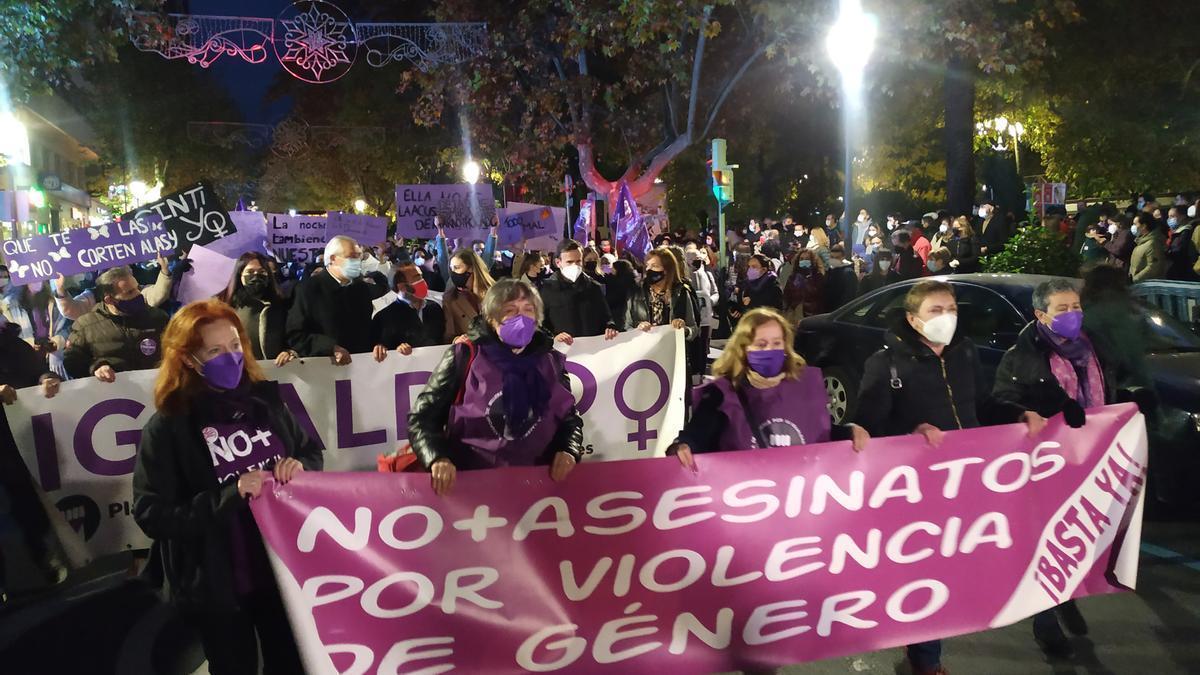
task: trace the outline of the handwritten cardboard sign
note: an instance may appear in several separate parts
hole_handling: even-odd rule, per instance
[[[431,240],[438,233],[433,219],[438,216],[447,237],[453,239],[482,239],[486,237],[496,211],[491,184],[450,184],[446,185],[396,185],[397,235]]]
[[[200,183],[192,187],[170,194],[155,202],[144,205],[123,215],[120,220],[126,222],[143,223],[152,218],[158,218],[168,230],[176,234],[178,239],[176,247],[179,253],[186,253],[195,244],[205,245],[236,232],[236,227],[214,191],[206,184]]]
[[[66,276],[154,259],[160,253],[168,255],[180,248],[179,234],[167,228],[156,214],[148,214],[139,220],[108,223],[100,226],[67,230],[50,234],[0,242],[0,248],[14,284],[24,285],[53,278],[60,273]]]

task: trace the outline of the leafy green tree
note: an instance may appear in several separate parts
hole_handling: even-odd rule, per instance
[[[1073,277],[1078,276],[1081,260],[1068,239],[1058,232],[1049,230],[1039,225],[1032,225],[1018,229],[1001,252],[982,258],[982,268],[986,272],[1040,274]]]
[[[128,44],[128,29],[134,23],[134,11],[155,9],[162,4],[160,0],[0,0],[0,79],[16,100],[64,83],[82,67],[115,60],[120,46]]]

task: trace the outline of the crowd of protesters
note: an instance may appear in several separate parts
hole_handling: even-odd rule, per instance
[[[1115,400],[1119,388],[1137,389],[1134,367],[1105,352],[1103,329],[1084,329],[1080,290],[1065,279],[1039,286],[1033,297],[1036,317],[1000,367],[1014,373],[990,393],[974,380],[979,357],[969,338],[958,333],[954,288],[936,276],[979,271],[982,258],[1002,252],[1014,231],[1012,219],[987,202],[969,216],[935,212],[910,221],[892,213],[879,222],[864,208],[845,229],[831,215],[810,226],[793,220],[751,222],[727,230],[728,258],[722,266],[716,234],[679,229],[660,234],[642,257],[613,247],[612,240],[558,242],[553,250],[530,250],[527,241],[499,248],[495,229],[482,241],[449,242],[441,231],[432,241],[390,240],[376,247],[334,236],[313,261],[283,263],[257,252],[241,255],[221,296],[183,306],[171,299],[171,287],[188,265],[184,260],[16,287],[0,266],[1,396],[11,403],[18,388],[40,384],[42,395],[53,396],[64,378],[91,378],[110,384],[130,370],[158,368],[154,414],[142,434],[134,480],[134,518],[172,564],[161,569],[173,598],[198,630],[213,673],[252,672],[260,652],[269,672],[295,672],[295,648],[255,525],[241,496],[256,497],[268,476],[285,483],[299,472],[322,469],[322,454],[280,401],[278,389],[258,361],[284,367],[297,358],[322,357],[341,367],[358,358],[403,358],[419,347],[452,344],[410,410],[408,439],[439,495],[451,494],[458,471],[540,464],[561,482],[581,459],[587,430],[575,407],[558,343],[667,326],[684,334],[689,384],[699,385],[685,428],[669,452],[693,470],[704,453],[807,442],[763,436],[754,419],[824,416],[825,432],[808,440],[844,439],[869,452],[871,437],[916,433],[935,446],[947,430],[1021,421],[1037,436],[1051,415],[1063,414],[1073,427],[1086,423],[1087,409]],[[802,317],[827,312],[889,283],[926,278],[907,292],[904,321],[891,329],[884,350],[867,360],[857,420],[843,425],[829,425],[826,399],[801,392],[806,363],[793,347],[793,330]],[[1137,280],[1152,278],[1196,279],[1196,205],[1159,208],[1148,202],[1130,215],[1103,204],[1075,219],[1049,220],[1041,225],[1074,233],[1081,258]],[[214,471],[205,462],[200,428],[264,439],[261,448]],[[47,524],[30,515],[23,526],[49,577],[60,576],[59,554],[42,543]],[[1070,652],[1053,610],[1033,623],[1038,643],[1053,656]],[[915,673],[943,673],[938,641],[909,646],[906,660]],[[1071,604],[1057,610],[1073,631],[1084,621]],[[709,372],[709,345],[716,335],[729,339]],[[504,407],[503,430],[485,418],[497,400]],[[30,492],[6,471],[9,493]],[[1054,384],[1053,391],[1028,385],[1029,376]],[[953,388],[924,384],[953,379]]]

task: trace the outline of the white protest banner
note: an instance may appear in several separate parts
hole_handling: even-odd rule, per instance
[[[141,430],[153,413],[154,370],[118,374],[115,384],[102,384],[91,378],[65,382],[56,398],[44,399],[35,387],[21,390],[16,404],[4,407],[17,445],[31,473],[84,539],[92,556],[148,546],[148,542],[132,519],[132,474]],[[685,374],[682,332],[660,327],[651,333],[627,332],[608,342],[599,337],[577,339],[567,358],[577,405],[585,421],[585,462],[663,455],[682,427]],[[407,414],[443,354],[445,347],[419,348],[406,357],[392,352],[381,365],[368,354],[354,355],[351,365],[335,368],[327,358],[311,358],[279,368],[264,361],[264,372],[281,383],[283,398],[302,426],[324,446],[327,471],[375,470],[377,455],[395,450],[407,436]]]
[[[438,233],[433,218],[438,216],[442,227],[449,239],[485,239],[496,212],[491,184],[449,184],[445,185],[396,185],[396,235],[430,240]]]
[[[323,215],[317,216],[308,215],[268,214],[270,242],[272,249],[284,260],[293,259],[303,262],[316,258],[316,251],[323,250],[326,241],[327,217]]]

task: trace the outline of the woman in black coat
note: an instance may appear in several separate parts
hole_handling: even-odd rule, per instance
[[[783,292],[779,285],[778,277],[772,270],[773,263],[763,254],[754,254],[748,261],[744,279],[740,281],[729,310],[731,319],[735,324],[746,312],[759,307],[766,307],[782,312],[784,301]]]
[[[953,223],[952,236],[945,244],[946,248],[950,250],[952,257],[950,265],[952,273],[971,273],[980,271],[979,257],[980,253],[980,245],[968,218],[960,215]]]
[[[261,253],[248,252],[238,258],[228,287],[222,297],[237,313],[250,341],[251,351],[255,360],[276,360],[277,365],[282,365],[296,357],[296,353],[288,348],[286,342],[287,333],[286,326],[289,305],[271,271],[269,259]]]
[[[281,399],[277,383],[266,380],[255,359],[247,358],[251,342],[233,310],[218,300],[189,303],[175,315],[162,337],[163,359],[155,387],[156,412],[143,429],[133,477],[133,519],[154,542],[151,565],[160,565],[167,595],[199,633],[212,675],[257,673],[257,654],[262,651],[265,673],[298,673],[303,671],[265,549],[245,498],[259,496],[268,477],[284,484],[304,470],[320,470],[323,466],[322,449],[303,431]]]
[[[684,284],[674,255],[667,248],[659,248],[647,253],[643,283],[631,296],[628,305],[625,324],[627,328],[648,331],[655,326],[669,325],[685,331],[685,340],[694,340],[700,334],[696,319],[698,313],[691,303],[692,293]]]
[[[447,350],[414,404],[408,417],[410,442],[417,457],[430,472],[432,485],[437,495],[446,495],[452,489],[458,470],[474,470],[508,466],[550,465],[551,480],[562,481],[580,460],[583,450],[583,422],[570,389],[563,354],[553,349],[554,339],[540,327],[545,311],[539,294],[526,279],[501,279],[484,296],[480,313],[464,341]]]
[[[7,493],[10,514],[17,523],[30,555],[49,581],[59,581],[65,576],[66,570],[62,553],[56,541],[50,541],[50,524],[37,493],[35,485],[26,465],[20,456],[9,426],[7,415],[0,411],[0,495]],[[0,402],[9,406],[17,400],[17,390],[41,384],[41,395],[50,398],[57,394],[60,378],[48,369],[45,355],[21,338],[21,327],[0,317]],[[0,550],[0,609],[7,601],[5,560]]]

